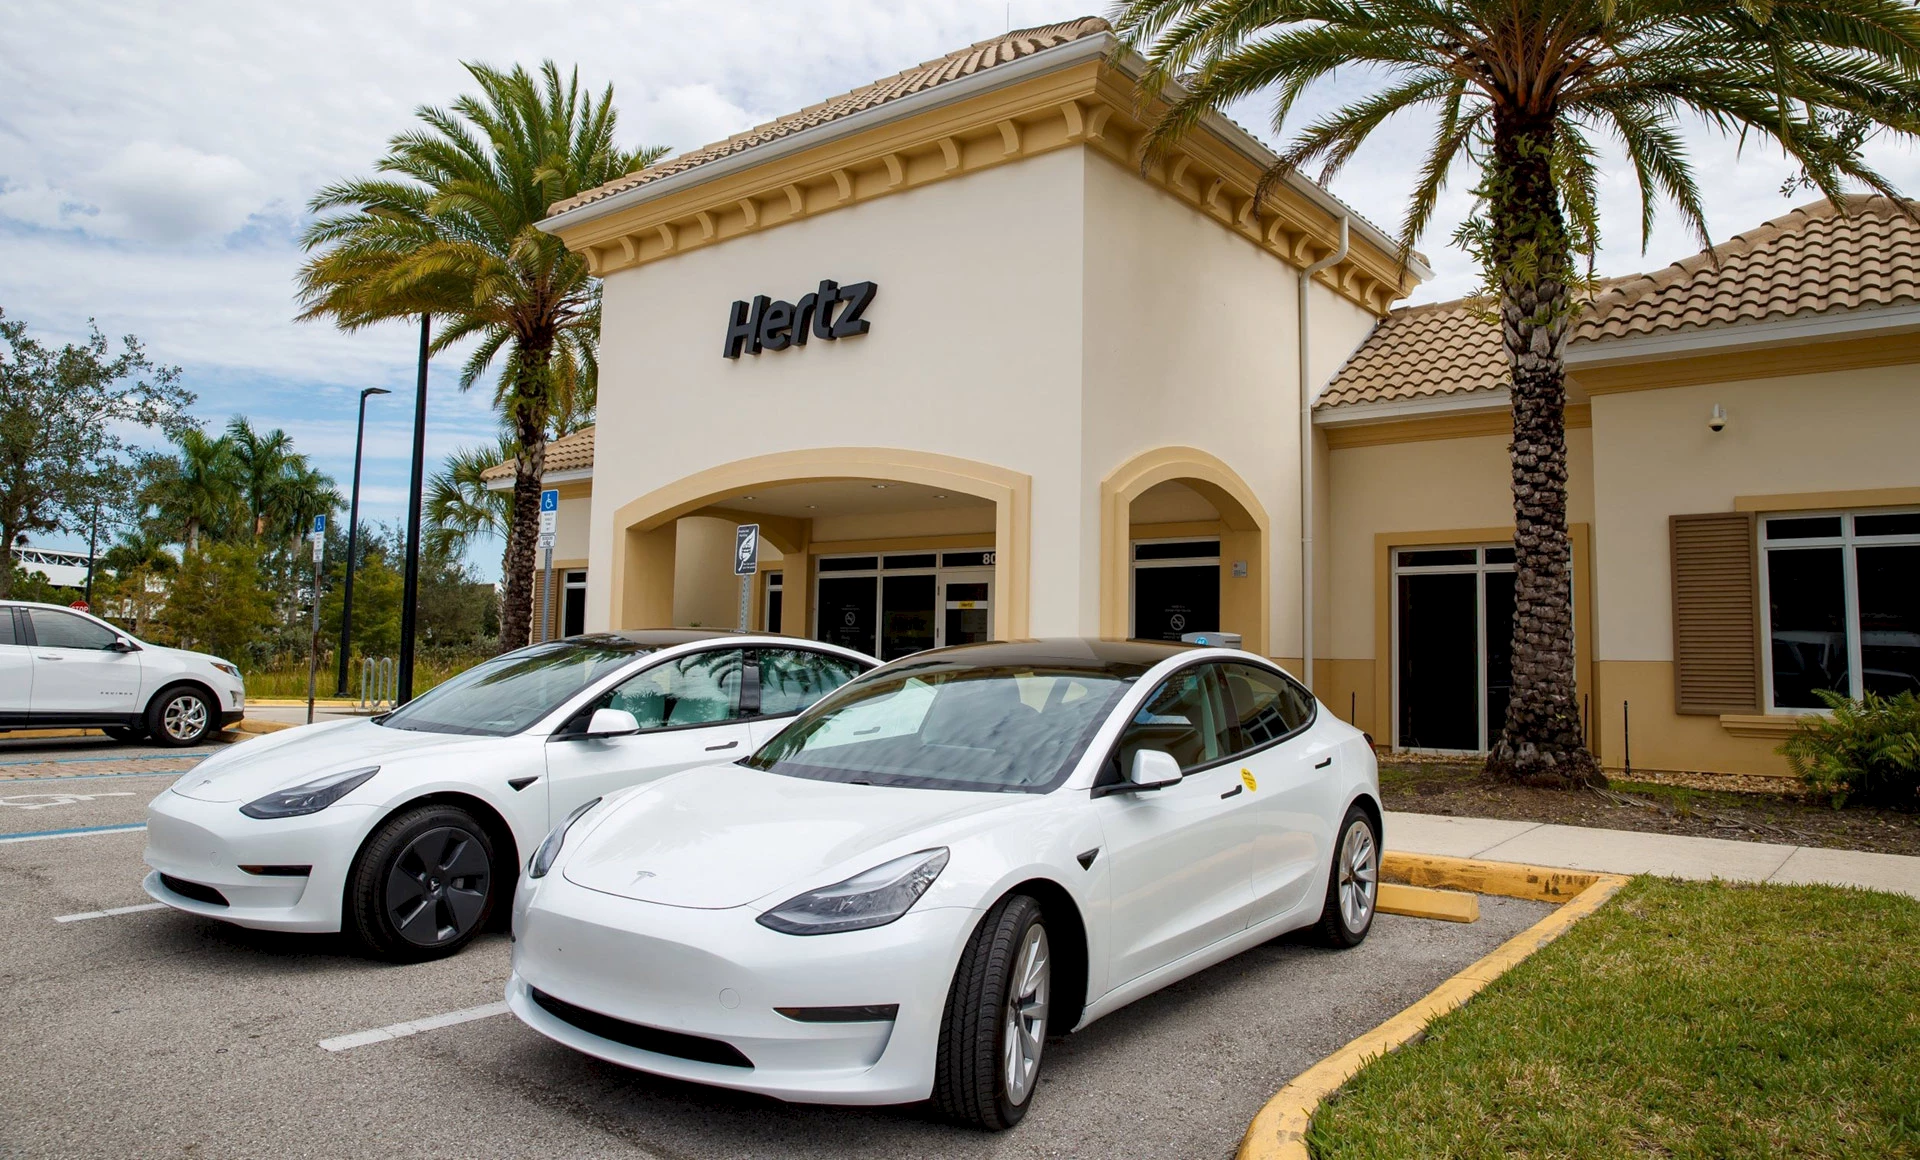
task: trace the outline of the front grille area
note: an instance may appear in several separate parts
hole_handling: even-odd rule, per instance
[[[753,1067],[751,1060],[733,1046],[723,1041],[640,1025],[587,1010],[565,1002],[536,988],[529,988],[536,1004],[553,1016],[592,1035],[652,1053],[706,1063],[749,1069]]]
[[[229,902],[219,890],[209,886],[184,880],[163,873],[159,876],[161,883],[172,892],[195,901],[223,907],[229,906]]]

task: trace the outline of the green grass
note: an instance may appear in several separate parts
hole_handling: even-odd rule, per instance
[[[1605,907],[1430,1027],[1424,1039],[1366,1067],[1314,1120],[1308,1143],[1320,1160],[1354,1157],[1920,1157],[1920,900],[1832,887],[1757,886],[1637,879]]]
[[[250,700],[288,698],[305,699],[308,689],[308,670],[305,664],[291,667],[250,671],[244,673],[245,691]],[[488,658],[491,654],[467,657],[416,659],[414,691],[417,695]],[[316,676],[315,690],[318,697],[331,698],[336,690],[337,668],[323,666]],[[357,700],[360,690],[360,670],[357,664],[349,670],[349,695]]]

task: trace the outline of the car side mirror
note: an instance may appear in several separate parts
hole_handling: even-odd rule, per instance
[[[107,646],[109,650],[124,653],[138,652],[139,646],[130,639],[123,636],[117,636],[111,644]]]
[[[626,710],[611,708],[601,708],[594,711],[584,735],[590,738],[607,738],[635,734],[640,731],[639,723],[633,714]]]
[[[1157,789],[1180,782],[1183,776],[1179,763],[1171,754],[1161,750],[1142,749],[1135,752],[1128,774],[1129,784],[1140,791]]]

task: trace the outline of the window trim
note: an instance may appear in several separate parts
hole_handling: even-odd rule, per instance
[[[1920,546],[1920,533],[1860,537],[1855,531],[1855,519],[1861,515],[1872,516],[1920,514],[1920,508],[1903,505],[1880,508],[1870,507],[1764,511],[1756,513],[1755,550],[1758,555],[1758,595],[1762,672],[1762,715],[1794,717],[1829,716],[1831,711],[1821,707],[1792,707],[1775,705],[1774,659],[1769,552],[1774,549],[1783,550],[1837,548],[1841,551],[1843,614],[1849,676],[1848,698],[1861,700],[1864,685],[1856,552],[1861,547],[1895,547]],[[1768,532],[1768,519],[1812,519],[1826,517],[1840,517],[1840,535],[1772,540]]]

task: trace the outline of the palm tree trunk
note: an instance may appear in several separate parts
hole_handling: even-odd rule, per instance
[[[1554,142],[1552,121],[1510,117],[1496,122],[1493,162],[1488,174],[1493,259],[1500,285],[1500,317],[1512,375],[1513,441],[1510,450],[1515,529],[1516,583],[1512,644],[1512,687],[1503,731],[1489,755],[1488,770],[1516,781],[1571,786],[1604,780],[1583,736],[1575,673],[1570,546],[1566,515],[1565,370],[1562,350],[1571,312],[1572,253],[1551,166]]]
[[[507,652],[530,643],[535,551],[539,530],[539,500],[542,487],[548,416],[546,387],[547,351],[521,348],[518,381],[509,404],[520,449],[515,457],[515,474],[510,513],[504,590],[501,605],[499,651]]]

